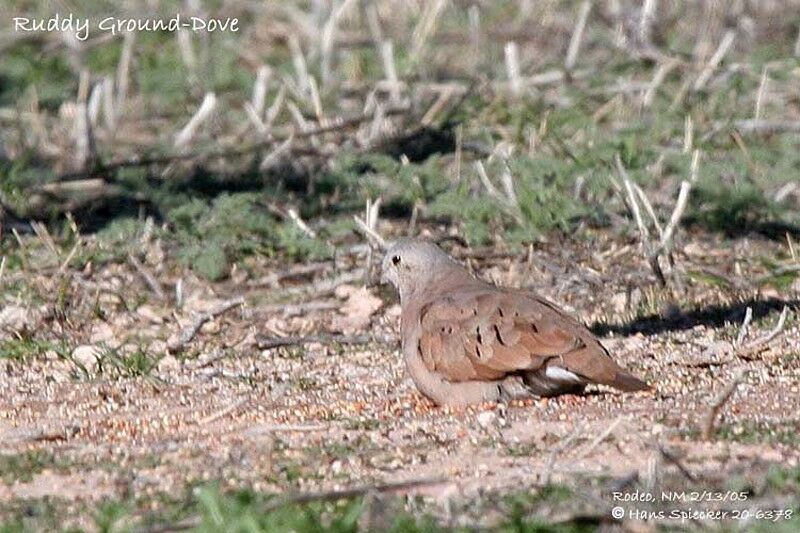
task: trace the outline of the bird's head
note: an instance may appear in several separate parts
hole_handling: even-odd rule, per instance
[[[435,244],[425,241],[408,239],[395,242],[387,251],[382,264],[382,280],[393,285],[400,294],[401,300],[405,300],[412,293],[430,290],[435,286],[437,278],[454,268],[461,270],[460,266]]]

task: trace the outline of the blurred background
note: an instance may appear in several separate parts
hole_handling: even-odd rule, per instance
[[[43,2],[6,1],[0,69],[0,165],[4,227],[25,230],[26,219],[56,223],[69,213],[88,231],[123,225],[151,216],[179,238],[178,253],[213,279],[218,277],[257,240],[262,252],[283,251],[291,257],[331,253],[324,245],[309,241],[288,216],[287,209],[315,222],[320,235],[334,240],[352,225],[348,214],[361,210],[365,199],[382,197],[385,217],[445,221],[470,243],[529,243],[552,231],[571,231],[583,224],[610,226],[625,207],[613,189],[614,155],[618,152],[632,179],[646,188],[655,207],[671,208],[679,181],[688,177],[693,149],[704,153],[685,221],[723,233],[759,232],[777,236],[798,231],[798,3],[789,1],[501,2],[432,1],[258,2],[233,1]],[[238,20],[238,31],[102,31],[103,26],[172,19],[178,12],[187,20]],[[14,17],[45,21],[73,16],[76,31],[15,31]],[[206,254],[217,259],[197,257],[191,232],[205,224]],[[489,195],[473,162],[481,160],[500,193]],[[507,167],[518,206],[510,206],[500,182]],[[250,210],[260,218],[227,223],[231,215]],[[88,37],[76,30],[80,20],[89,20]]]
[[[0,453],[0,531],[61,529],[166,531],[174,529],[296,531],[485,529],[585,531],[631,524],[609,520],[609,489],[746,491],[741,507],[789,510],[773,521],[737,522],[730,527],[797,530],[800,345],[800,260],[800,0],[512,0],[280,0],[1,0],[0,7]],[[623,397],[597,393],[454,413],[430,405],[408,383],[396,342],[399,311],[395,295],[372,286],[384,241],[405,236],[430,238],[491,282],[534,289],[588,324],[624,366],[654,384],[653,394]],[[179,17],[189,27],[158,29]]]

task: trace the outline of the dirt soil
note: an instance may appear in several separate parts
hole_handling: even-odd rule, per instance
[[[220,480],[223,487],[248,487],[267,492],[292,493],[424,479],[441,481],[417,489],[436,505],[557,483],[582,489],[588,507],[602,515],[613,506],[609,486],[678,490],[727,489],[731,479],[761,480],[770,466],[797,467],[800,463],[796,435],[800,419],[800,324],[796,318],[800,284],[781,290],[755,281],[764,275],[761,258],[787,255],[786,244],[753,237],[734,240],[694,233],[676,260],[684,285],[672,300],[649,273],[635,242],[598,232],[590,245],[554,240],[528,251],[470,250],[449,242],[445,246],[484,277],[504,285],[528,287],[557,302],[593,327],[618,362],[653,385],[652,392],[625,395],[605,389],[591,389],[586,395],[482,406],[460,411],[436,407],[418,393],[406,375],[397,340],[399,310],[396,297],[382,288],[363,289],[357,269],[364,266],[363,246],[331,263],[289,271],[266,261],[234,273],[227,283],[208,285],[175,266],[160,265],[157,254],[146,254],[145,265],[165,289],[166,299],[158,301],[138,271],[125,263],[62,273],[47,270],[5,280],[31,286],[31,299],[18,302],[27,329],[50,332],[70,345],[65,355],[51,350],[32,358],[0,360],[0,452],[5,455],[43,452],[51,461],[30,476],[6,476],[0,484],[0,502],[52,496],[75,503],[108,497],[151,496],[154,510],[162,494],[178,494],[203,481]],[[778,335],[753,350],[734,346],[746,308],[751,305],[755,315],[745,345],[773,330],[784,303],[793,309]],[[220,303],[241,295],[245,302],[209,319],[181,350],[173,349],[183,329]],[[345,334],[341,340],[259,349],[259,337]],[[704,420],[718,396],[742,369],[747,370],[737,391],[720,407],[710,439],[703,439]],[[447,518],[453,523],[492,520],[491,514],[476,510]],[[177,308],[171,292],[182,277],[183,306]],[[347,344],[369,334],[375,342]],[[786,505],[779,499],[763,505]]]

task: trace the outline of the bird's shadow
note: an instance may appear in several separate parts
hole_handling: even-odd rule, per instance
[[[758,319],[766,316],[773,312],[779,312],[786,306],[797,311],[800,306],[800,300],[786,300],[777,298],[754,299],[723,305],[712,305],[695,309],[677,314],[675,316],[665,317],[655,314],[637,318],[629,322],[618,324],[603,322],[598,322],[591,325],[590,329],[596,336],[605,337],[611,334],[625,336],[629,336],[639,333],[646,335],[652,335],[665,332],[687,330],[700,325],[717,328],[736,323],[741,323],[748,307],[752,309],[753,319]]]

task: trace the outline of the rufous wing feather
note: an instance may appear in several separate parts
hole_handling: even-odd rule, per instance
[[[488,285],[436,299],[424,307],[420,315],[421,335],[419,345],[423,361],[432,370],[452,381],[487,380],[501,379],[509,374],[532,372],[554,365],[573,373],[588,383],[601,383],[627,391],[647,389],[647,384],[626,372],[614,362],[596,338],[583,326],[552,304],[529,294],[502,290]]]

